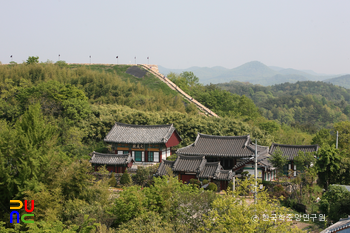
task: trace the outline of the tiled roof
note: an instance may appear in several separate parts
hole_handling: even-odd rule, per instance
[[[249,135],[243,136],[218,136],[202,134],[199,133],[194,143],[186,147],[178,149],[176,153],[184,155],[198,155],[207,156],[230,157],[249,157],[254,155],[255,146],[251,143]],[[266,150],[266,147],[259,146],[258,150]]]
[[[254,161],[254,158],[248,158],[246,159],[245,159],[242,161],[236,164],[232,169],[233,170],[235,170],[239,168],[252,161]]]
[[[345,218],[340,220],[334,224],[330,226],[322,231],[320,232],[322,233],[324,233],[339,232],[337,231],[341,232],[341,230],[344,230],[344,233],[350,231],[350,216],[349,218]]]
[[[166,143],[169,139],[174,131],[175,131],[175,127],[171,124],[165,125],[134,125],[119,123],[115,123],[115,124],[107,135],[104,140],[106,142],[129,143],[141,144],[144,143],[150,144],[159,143]]]
[[[219,180],[225,180],[227,181],[232,180],[232,179],[235,174],[236,173],[231,171],[233,170],[221,170],[214,179]]]
[[[115,165],[120,165],[125,164],[123,165],[129,164],[132,160],[132,156],[131,158],[130,154],[107,154],[99,153],[94,151],[92,154],[92,159],[91,157],[90,163],[96,164]]]
[[[288,160],[293,160],[295,156],[297,156],[299,151],[306,152],[317,152],[319,147],[318,145],[291,145],[277,144],[273,143],[270,148],[269,155],[273,154],[278,147],[279,147],[282,152],[284,156],[286,156]]]
[[[175,172],[195,173],[198,178],[224,180],[231,180],[235,173],[230,170],[222,170],[222,166],[221,166],[220,162],[207,162],[204,156],[183,156],[179,155],[176,161],[171,161],[163,160],[160,165],[155,175],[160,176],[166,175],[166,167],[170,168]]]
[[[173,165],[174,165],[175,161],[162,160],[162,161],[159,166],[159,168],[158,168],[156,173],[155,176],[160,176],[167,175],[167,169],[166,169],[167,167],[171,169],[172,169]]]
[[[258,156],[259,155],[265,155],[269,153],[269,148],[270,147],[266,146],[257,145]],[[253,143],[249,144],[248,143],[248,147],[255,153],[255,144]]]
[[[269,161],[270,156],[267,154],[265,155],[259,156],[258,159],[258,163],[270,169],[274,169],[274,168],[273,164]]]
[[[222,168],[222,165],[221,167],[220,162],[207,162],[204,167],[204,168],[199,175],[199,178],[214,178],[217,173],[219,173]]]
[[[258,155],[257,162],[258,167],[262,167],[261,166],[265,167],[269,169],[274,169],[274,168],[270,161],[268,160],[269,156],[270,155],[267,154],[263,155]],[[255,161],[255,157],[254,157],[243,160],[239,163],[238,163],[231,169],[234,170],[239,169],[241,167],[250,162],[254,162]]]
[[[206,160],[204,156],[188,156],[178,155],[178,156],[173,166],[173,171],[178,172],[182,171],[185,172],[196,173],[200,173],[203,169],[206,163]]]

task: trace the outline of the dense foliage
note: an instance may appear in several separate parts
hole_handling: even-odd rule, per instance
[[[191,72],[185,72],[179,74],[172,73],[168,74],[168,78],[177,85],[183,90],[195,99],[216,113],[221,116],[242,117],[242,116],[249,119],[255,119],[260,116],[258,109],[250,99],[244,96],[234,95],[236,94],[230,94],[229,92],[221,90],[214,85],[210,85],[204,86],[198,82],[200,80]]]
[[[306,82],[288,83],[265,87],[260,85],[254,85],[247,83],[234,82],[219,84],[217,86],[232,93],[240,95],[244,95],[252,99],[259,108],[263,116],[269,119],[273,119],[277,121],[302,128],[312,133],[314,133],[322,127],[330,127],[335,122],[349,120],[350,114],[350,90],[329,83],[305,81]]]

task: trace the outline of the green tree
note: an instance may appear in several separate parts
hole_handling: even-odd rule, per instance
[[[310,167],[311,166],[315,165],[316,159],[313,153],[307,152],[298,151],[298,156],[295,157],[293,161],[299,171],[303,171]]]
[[[338,183],[339,177],[339,172],[341,165],[341,157],[339,153],[339,152],[340,151],[333,146],[335,145],[331,146],[326,145],[317,152],[317,155],[319,158],[316,163],[317,168],[319,172],[318,171],[319,180],[323,187],[327,190],[329,185]]]
[[[112,172],[109,182],[109,184],[111,187],[115,187],[117,184],[117,182],[114,174],[116,173]]]
[[[349,152],[350,150],[350,121],[342,121],[344,122],[339,122],[334,125],[334,129],[335,133],[337,130],[339,133],[339,149]]]
[[[276,222],[271,219],[273,213],[277,216],[286,216],[290,213],[286,208],[279,205],[279,201],[275,199],[271,199],[267,191],[258,189],[257,198],[258,199],[257,203],[248,203],[245,197],[243,197],[245,190],[250,189],[254,184],[254,179],[238,180],[238,188],[235,192],[229,191],[224,195],[214,200],[208,214],[204,216],[204,226],[200,228],[200,231],[207,232],[302,232],[293,226],[292,227],[292,222],[276,220],[278,221]]]
[[[26,62],[28,64],[35,64],[39,63],[39,57],[38,56],[34,57],[36,56],[29,56]]]
[[[207,190],[208,190],[216,192],[217,190],[217,185],[214,183],[209,183],[208,188],[207,186]]]
[[[258,109],[255,105],[253,101],[247,97],[243,95],[244,96],[241,96],[239,100],[238,109],[237,109],[241,114],[242,116],[246,116],[250,119],[254,119],[260,116],[259,110]]]
[[[136,184],[141,185],[143,187],[148,179],[149,179],[150,174],[149,173],[148,169],[143,167],[139,167],[141,168],[138,168],[135,177],[134,175],[134,179],[136,183]]]
[[[162,216],[158,213],[150,211],[151,212],[148,212],[142,213],[135,218],[130,221],[126,222],[124,222],[118,227],[119,231],[117,232],[130,233],[143,233],[164,232],[173,232],[173,224],[170,222],[164,221]]]
[[[263,122],[259,124],[260,129],[264,130],[269,133],[271,134],[279,130],[280,129],[280,125],[275,121],[265,121],[267,122]]]
[[[42,114],[40,110],[40,104],[35,105],[30,107],[21,118],[17,120],[14,128],[4,123],[1,125],[0,136],[0,157],[1,169],[0,173],[2,177],[0,185],[1,193],[1,199],[6,200],[23,197],[23,192],[27,190],[32,190],[39,186],[39,183],[45,179],[45,175],[50,166],[50,160],[54,157],[55,153],[56,131],[56,127],[48,122]],[[4,133],[8,133],[8,135],[4,135]]]
[[[280,176],[283,171],[284,164],[285,165],[286,165],[288,161],[286,157],[284,155],[283,157],[283,152],[279,149],[281,148],[276,148],[276,149],[272,155],[270,156],[269,160],[273,165],[273,166],[277,168],[278,172],[278,177]]]
[[[329,217],[332,221],[337,221],[341,218],[343,218],[347,217],[350,213],[350,192],[345,189],[346,188],[338,185],[330,185],[329,188],[326,193],[322,196],[322,200],[320,202],[320,210]]]
[[[316,134],[312,139],[312,144],[317,144],[321,147],[325,146],[323,145],[328,145],[330,146],[335,143],[334,137],[330,134],[330,130],[326,129],[321,129],[320,131],[316,133]]]
[[[127,170],[125,170],[125,171],[121,177],[120,182],[122,185],[127,185],[125,186],[130,185],[132,184],[132,180]]]

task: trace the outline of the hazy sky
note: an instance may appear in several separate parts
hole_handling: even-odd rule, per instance
[[[303,1],[291,0],[287,1],[249,0],[205,1],[185,0],[170,1],[160,0],[121,1],[113,0],[91,1],[70,0],[15,0],[17,1],[1,0],[0,11],[1,30],[0,61],[5,64],[11,61],[10,55],[13,55],[13,60],[19,63],[24,61],[30,56],[39,56],[41,61],[57,61],[59,53],[62,60],[71,63],[90,63],[89,55],[92,55],[92,63],[117,63],[116,56],[119,56],[119,63],[134,63],[137,56],[137,63],[147,63],[147,57],[150,57],[150,64],[156,64],[169,68],[187,68],[191,66],[211,67],[218,66],[233,68],[250,61],[259,61],[269,66],[278,66],[286,68],[309,69],[316,72],[329,74],[350,73],[350,1],[327,0]]]

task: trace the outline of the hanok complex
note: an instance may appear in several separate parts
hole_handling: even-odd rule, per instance
[[[161,163],[155,175],[160,176],[165,175],[170,170],[180,178],[183,182],[187,182],[193,178],[201,180],[206,179],[216,182],[220,190],[226,189],[229,181],[233,178],[234,174],[239,174],[245,171],[254,176],[254,162],[255,153],[257,153],[258,177],[263,180],[272,180],[276,178],[276,173],[275,169],[268,159],[278,148],[282,151],[283,156],[287,157],[289,161],[285,168],[286,171],[293,169],[296,176],[296,167],[293,161],[300,151],[315,153],[319,149],[318,145],[300,146],[276,144],[272,144],[271,148],[265,146],[255,145],[251,140],[249,135],[241,136],[217,136],[202,134],[199,133],[194,143],[176,151],[177,157],[176,161],[168,161],[165,159],[172,154],[171,148],[179,144],[182,139],[172,124],[166,125],[152,125],[150,126],[116,123],[103,141],[111,144],[115,154],[103,154],[94,152],[90,162],[96,167],[102,165],[106,165],[108,170],[119,173],[124,172],[126,168],[137,165],[152,165],[157,163]]]
[[[166,125],[135,125],[116,123],[105,138],[104,141],[112,145],[112,150],[117,154],[131,154],[134,161],[134,165],[152,165],[161,162],[171,155],[171,148],[179,144],[182,140],[175,128],[172,124]]]

